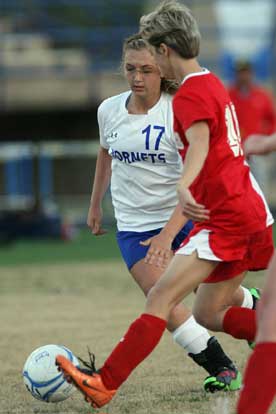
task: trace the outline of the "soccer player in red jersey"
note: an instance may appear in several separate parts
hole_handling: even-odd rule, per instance
[[[273,220],[259,186],[251,175],[244,158],[241,146],[235,109],[224,86],[217,77],[199,65],[197,58],[199,52],[200,36],[196,22],[188,9],[177,1],[165,1],[152,13],[141,19],[142,34],[154,48],[157,61],[164,77],[183,83],[173,99],[174,127],[184,145],[185,162],[182,176],[177,186],[179,199],[185,215],[195,221],[194,228],[170,263],[163,275],[149,292],[144,313],[134,322],[98,372],[83,373],[62,356],[57,356],[57,364],[69,381],[73,381],[93,406],[99,407],[108,403],[121,385],[135,368],[140,363],[154,350],[164,333],[171,310],[199,285],[194,304],[193,313],[198,322],[215,331],[223,331],[237,338],[253,341],[256,333],[255,310],[229,306],[229,300],[242,281],[247,270],[258,270],[266,268],[274,250],[272,238],[272,226]]]
[[[146,296],[154,284],[161,276],[170,259],[193,227],[192,222],[187,220],[179,207],[176,191],[176,185],[181,175],[183,165],[177,146],[184,146],[176,139],[173,128],[172,98],[178,87],[178,83],[162,79],[151,47],[138,33],[124,40],[122,66],[130,89],[123,93],[105,99],[98,108],[100,143],[87,223],[93,233],[98,236],[103,235],[102,222],[102,200],[110,182],[111,195],[118,230],[116,236],[118,245],[130,274]],[[204,381],[204,390],[212,392],[223,390],[235,391],[241,387],[241,376],[234,364],[224,352],[216,338],[209,335],[208,331],[197,323],[188,308],[180,304],[171,312],[167,325],[176,343],[180,345],[197,364],[205,369],[209,375]],[[233,305],[254,308],[259,292],[255,289],[240,288],[233,299]]]
[[[243,146],[248,138],[254,135],[261,135],[264,137],[273,134],[276,130],[276,113],[272,95],[263,87],[257,84],[254,79],[253,67],[249,61],[237,61],[235,68],[235,80],[229,89],[229,95],[235,107],[238,119],[241,135]],[[255,156],[249,156],[248,160],[253,174],[257,180],[265,194],[268,194],[269,167],[263,159]]]
[[[235,82],[228,89],[231,100],[235,106],[239,123],[242,140],[246,140],[250,135],[256,134],[265,136],[270,135],[276,131],[276,114],[273,99],[266,89],[258,85],[254,82],[252,66],[249,61],[237,61],[235,68]]]
[[[276,358],[276,326],[275,322],[276,306],[276,254],[274,254],[268,269],[265,286],[261,300],[257,307],[257,323],[258,327],[256,339],[256,346],[248,362],[244,378],[244,386],[240,395],[238,406],[238,414],[259,413],[266,414],[271,404],[276,393],[276,367],[274,362]],[[253,137],[248,139],[245,145],[245,154],[249,155],[253,154],[257,155],[266,154],[276,150],[276,134],[268,137]],[[262,378],[264,386],[260,389],[258,378]]]

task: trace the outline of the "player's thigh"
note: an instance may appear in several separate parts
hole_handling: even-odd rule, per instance
[[[196,252],[195,252],[190,255],[175,255],[162,276],[155,285],[153,289],[151,289],[147,305],[149,312],[153,307],[153,311],[157,307],[169,307],[170,309],[179,303],[191,292],[213,271],[216,266],[216,262],[199,259]]]
[[[262,295],[260,303],[258,304],[257,313],[260,317],[263,310],[263,308],[267,305],[275,304],[276,307],[276,253],[274,253],[274,254],[265,275],[265,282],[264,287],[262,291]]]
[[[214,330],[221,329],[221,325],[225,310],[232,304],[233,295],[244,279],[245,272],[239,275],[225,281],[214,283],[202,283],[198,288],[193,308],[193,313],[198,322]]]
[[[149,291],[155,284],[160,278],[163,273],[164,273],[164,269],[155,265],[151,265],[147,263],[145,263],[145,259],[143,258],[133,265],[131,269],[130,268],[130,273],[145,295],[147,295]],[[172,255],[173,257],[173,252]]]
[[[276,342],[276,325],[275,321],[276,309],[276,255],[275,253],[266,274],[266,280],[264,288],[262,292],[262,296],[257,308],[258,329],[256,341],[259,342]]]
[[[276,309],[275,298],[274,301],[272,301],[263,306],[263,310],[260,317],[258,318],[257,329],[257,334],[256,341],[257,343],[264,342],[276,342],[276,326],[275,319]]]

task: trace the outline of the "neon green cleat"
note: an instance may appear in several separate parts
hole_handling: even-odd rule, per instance
[[[215,376],[209,376],[205,379],[204,384],[204,390],[207,392],[213,393],[219,391],[235,391],[240,389],[241,387],[242,381],[242,377],[240,372],[236,370],[228,369],[230,368],[224,368],[226,369],[222,371]]]
[[[261,297],[261,293],[260,289],[256,288],[252,287],[254,288],[250,288],[249,291],[251,293],[253,301],[253,307],[252,309],[256,310],[257,303],[260,299]]]

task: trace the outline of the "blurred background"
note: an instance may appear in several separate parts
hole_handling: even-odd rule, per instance
[[[42,239],[73,240],[79,238],[85,225],[98,147],[97,108],[101,100],[128,89],[120,71],[121,47],[124,38],[137,31],[140,15],[151,11],[160,1],[119,0],[0,0],[0,240],[2,248],[1,262],[5,264],[6,250],[2,249],[24,239]],[[185,4],[189,6],[198,20],[202,35],[200,63],[221,76],[224,82],[230,86],[235,80],[237,62],[249,63],[256,82],[266,89],[271,96],[276,92],[276,9],[274,0],[185,0]],[[264,189],[272,209],[276,209],[276,182],[275,156],[271,154],[259,168],[265,169]],[[104,207],[106,227],[113,228],[114,222],[110,198],[107,194]],[[26,255],[22,246],[22,261]],[[60,255],[53,250],[52,255]]]

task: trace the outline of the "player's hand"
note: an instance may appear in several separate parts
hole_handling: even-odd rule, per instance
[[[267,136],[254,134],[250,136],[245,140],[243,150],[244,148],[244,153],[246,157],[250,156],[251,155],[264,155],[269,153],[269,149],[268,151],[266,140],[267,142]]]
[[[196,202],[189,189],[179,184],[177,188],[178,196],[180,204],[183,210],[182,211],[183,215],[192,220],[201,222],[209,219],[210,217],[210,211],[205,208],[205,206]]]
[[[173,254],[171,249],[172,240],[169,236],[161,232],[159,234],[144,241],[141,241],[140,244],[144,246],[150,246],[145,259],[145,263],[159,267],[166,268]]]
[[[90,228],[92,233],[97,236],[102,235],[107,233],[107,231],[106,230],[102,228],[102,221],[103,215],[101,207],[95,208],[94,206],[94,209],[91,205],[88,212],[87,223],[88,227]]]

